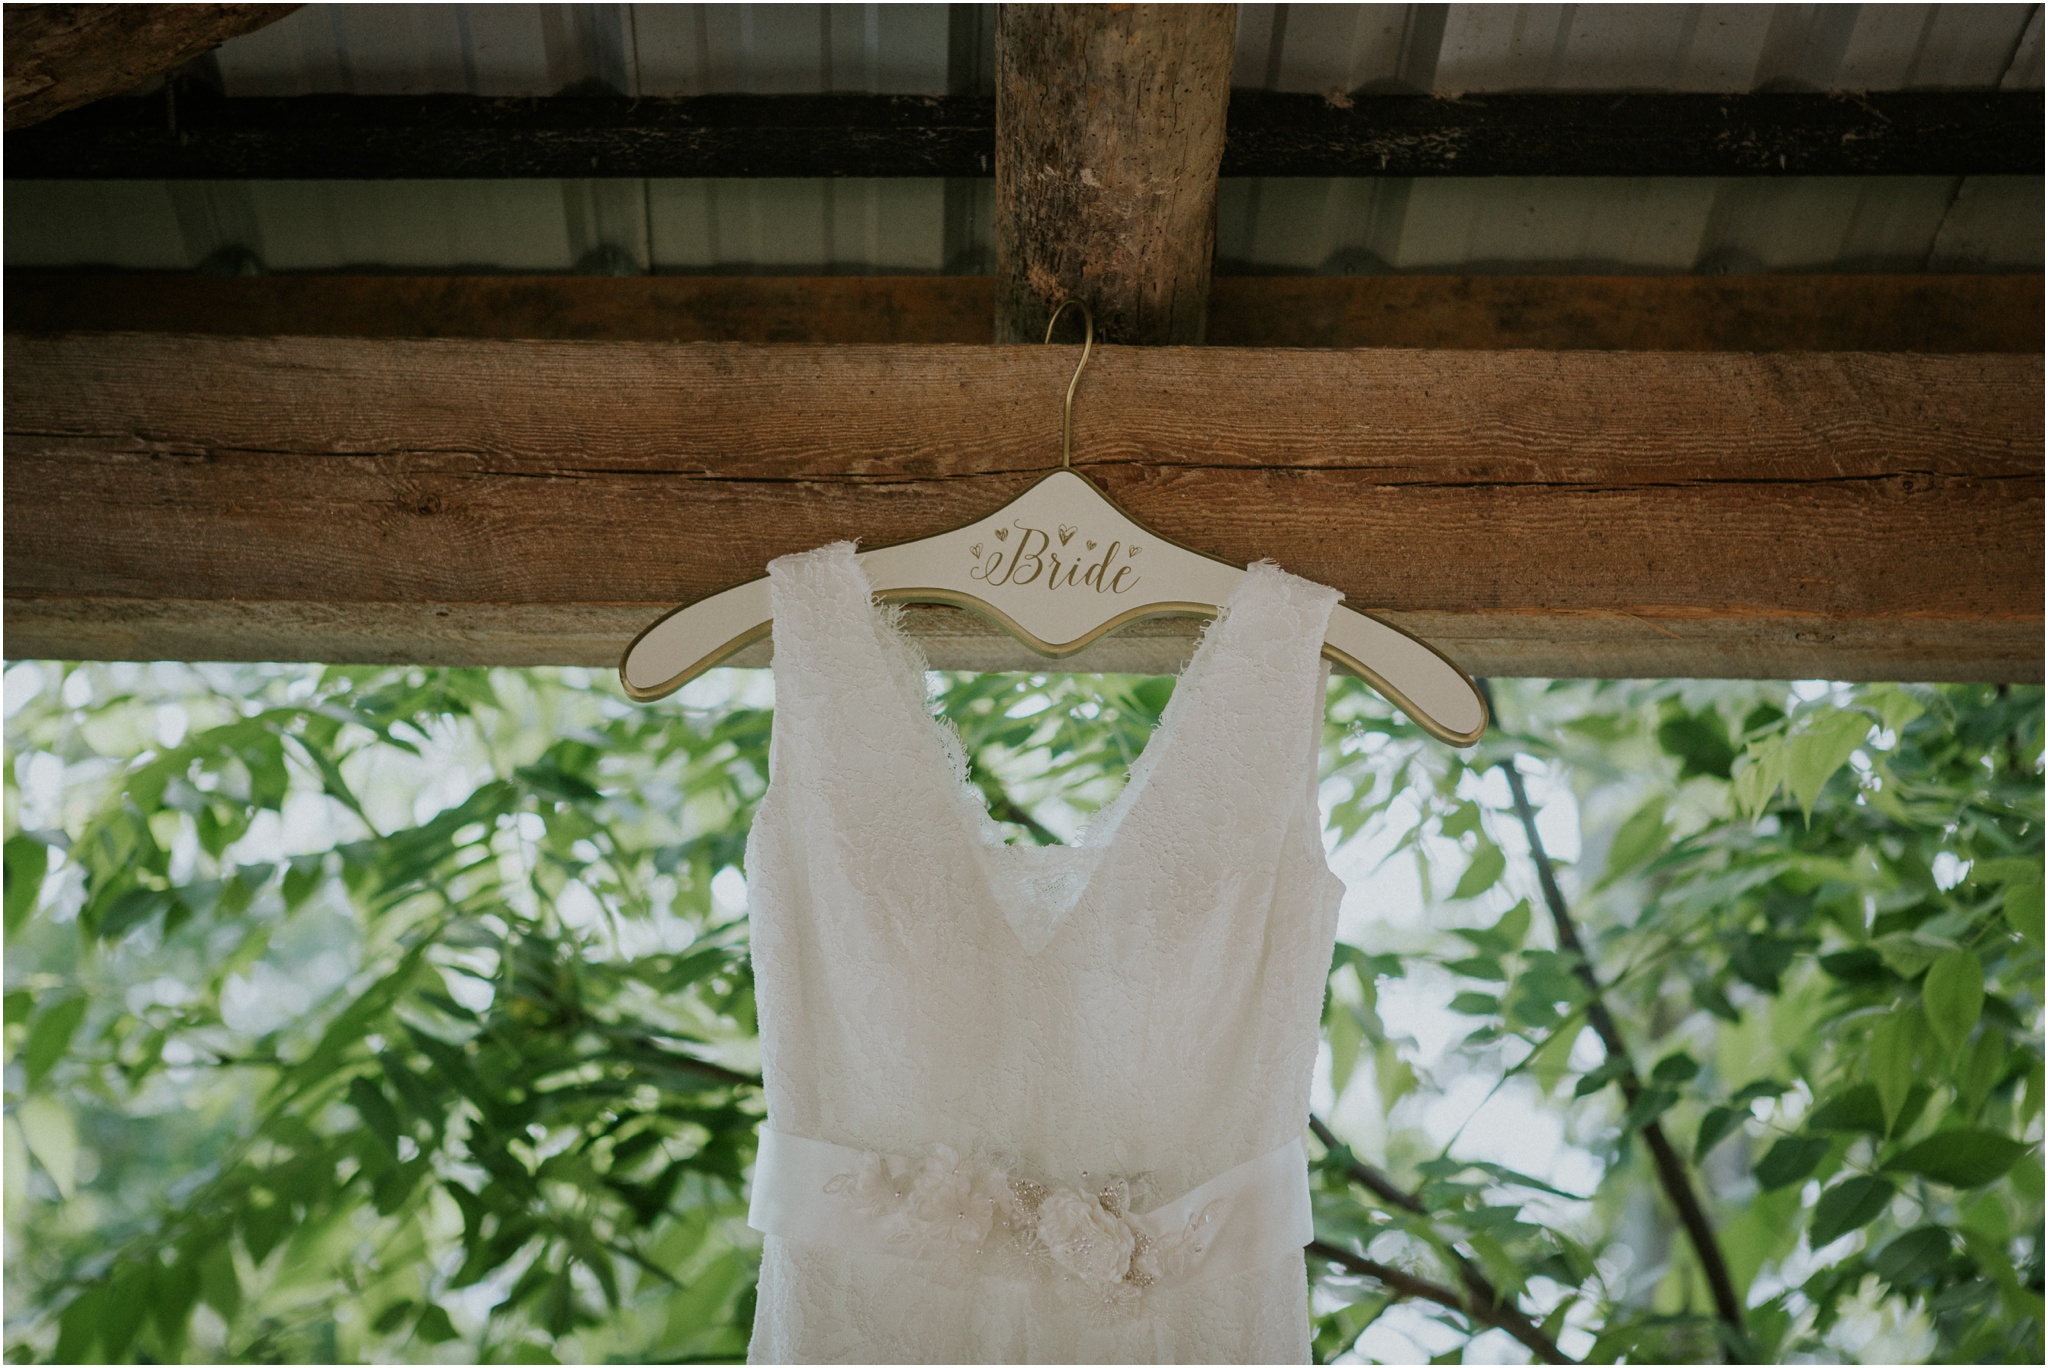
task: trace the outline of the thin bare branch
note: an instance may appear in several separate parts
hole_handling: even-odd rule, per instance
[[[1645,1090],[1615,1020],[1604,1001],[1604,989],[1569,912],[1513,756],[1498,763],[1508,783],[1516,813],[1527,837],[1544,899],[1550,912],[1560,949],[1573,958],[1576,972],[1587,992],[1586,1018],[1602,1041],[1609,1064],[1615,1067],[1625,1100],[1632,1109]],[[1658,1178],[1684,1227],[1707,1280],[1719,1319],[1739,1337],[1745,1333],[1743,1308],[1718,1241],[1683,1160],[1655,1118],[1641,1126],[1642,1137],[1651,1154]]]
[[[1499,1327],[1532,1349],[1548,1363],[1572,1362],[1544,1332],[1525,1316],[1515,1298],[1504,1296],[1462,1251],[1450,1251],[1473,1305],[1486,1308],[1486,1323]],[[1387,1175],[1353,1155],[1345,1168],[1350,1177],[1386,1202],[1418,1216],[1428,1216],[1427,1208],[1418,1196],[1404,1190]],[[1330,1149],[1348,1149],[1318,1116],[1310,1115],[1310,1127],[1320,1142]],[[1461,1303],[1459,1309],[1478,1315]]]
[[[1532,1350],[1544,1363],[1569,1364],[1578,1362],[1563,1354],[1551,1340],[1518,1313],[1504,1314],[1505,1307],[1476,1298],[1464,1297],[1453,1290],[1397,1268],[1374,1261],[1318,1240],[1305,1247],[1307,1254],[1356,1274],[1375,1279],[1402,1298],[1427,1300],[1463,1314],[1474,1321],[1504,1331]]]

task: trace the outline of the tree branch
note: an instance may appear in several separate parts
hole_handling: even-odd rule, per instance
[[[1517,1313],[1505,1316],[1501,1307],[1461,1296],[1455,1291],[1394,1267],[1371,1260],[1319,1240],[1306,1246],[1306,1253],[1356,1274],[1373,1278],[1403,1298],[1429,1300],[1491,1327],[1501,1329],[1529,1347],[1543,1362],[1555,1364],[1569,1364],[1578,1362],[1564,1355],[1551,1340]]]
[[[1587,1019],[1601,1039],[1609,1063],[1618,1069],[1618,1082],[1631,1109],[1645,1090],[1613,1017],[1604,1002],[1603,987],[1579,937],[1540,834],[1524,784],[1512,756],[1498,762],[1510,788],[1515,810],[1527,837],[1543,895],[1553,921],[1560,950],[1573,957],[1577,973],[1588,994]],[[1701,1264],[1720,1320],[1739,1336],[1745,1332],[1743,1308],[1716,1237],[1683,1161],[1654,1117],[1640,1128],[1660,1182],[1676,1211]]]
[[[1533,1350],[1545,1363],[1574,1363],[1543,1331],[1526,1317],[1513,1297],[1504,1297],[1488,1278],[1459,1250],[1450,1251],[1472,1302],[1486,1311],[1484,1316],[1461,1301],[1456,1307],[1499,1327]],[[1400,1188],[1389,1176],[1352,1156],[1347,1166],[1347,1175],[1388,1203],[1418,1216],[1428,1216],[1427,1208],[1419,1197]],[[1318,1116],[1310,1115],[1310,1129],[1329,1150],[1348,1149]],[[1409,1295],[1427,1295],[1418,1291]]]
[[[1418,1197],[1403,1190],[1387,1175],[1359,1160],[1354,1155],[1347,1168],[1350,1177],[1389,1203],[1417,1215],[1426,1215],[1426,1208]],[[1320,1118],[1311,1114],[1309,1126],[1317,1138],[1328,1150],[1349,1149]]]
[[[992,777],[983,774],[976,776],[976,785],[983,793],[990,817],[997,822],[1022,826],[1039,845],[1063,845],[1060,837],[1009,796],[999,782]]]

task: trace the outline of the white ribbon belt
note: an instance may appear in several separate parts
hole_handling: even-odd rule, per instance
[[[1055,1188],[1010,1177],[994,1166],[973,1163],[940,1145],[922,1160],[868,1152],[762,1127],[748,1218],[751,1228],[790,1240],[862,1251],[965,1262],[983,1276],[1054,1276],[1120,1302],[1157,1283],[1182,1284],[1244,1271],[1301,1248],[1314,1239],[1305,1150],[1299,1138],[1233,1168],[1143,1216],[1131,1213],[1128,1182],[1082,1175],[1084,1188]]]

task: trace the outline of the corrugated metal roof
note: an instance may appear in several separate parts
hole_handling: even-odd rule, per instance
[[[267,28],[229,42],[216,56],[228,95],[469,93],[508,96],[604,91],[630,95],[843,92],[947,94],[954,7],[942,4],[602,4],[470,5],[313,4]]]
[[[597,181],[8,183],[5,261],[18,266],[102,265],[143,269],[980,272],[992,267],[990,183],[904,180],[607,180]],[[1233,271],[1536,271],[2037,270],[2043,266],[2041,178],[1274,179],[1224,181],[1219,203],[1219,261]],[[2044,64],[2040,5],[1241,5],[1235,83],[1291,91],[1581,89],[2041,88]],[[229,95],[467,93],[515,96],[605,90],[631,94],[986,91],[992,88],[993,6],[983,5],[315,5],[222,47],[213,58]]]
[[[1442,5],[1248,4],[1241,7],[1234,85],[1302,92],[1404,89],[1447,93],[1536,89],[1709,91],[2027,87],[2043,84],[2038,4],[1672,4]],[[618,4],[472,5],[315,4],[222,48],[216,56],[229,95],[473,93],[491,95],[543,95],[601,88],[632,95],[846,91],[927,94],[992,90],[993,5],[893,4]]]
[[[1244,5],[1241,10],[1236,83],[1293,91],[1396,89],[1453,93],[1516,90],[1672,90],[1712,92],[1997,87],[2012,72],[2021,86],[2040,87],[2042,78],[2037,5],[1797,4],[1474,4],[1470,5]],[[2032,46],[2022,46],[2031,24]]]

